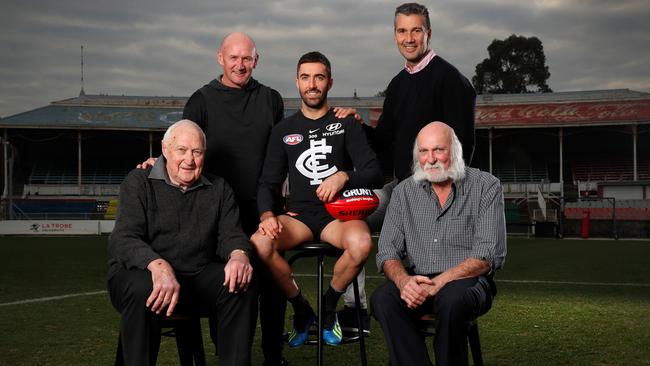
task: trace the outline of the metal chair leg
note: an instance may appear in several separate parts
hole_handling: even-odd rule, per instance
[[[322,334],[323,322],[322,310],[323,282],[323,277],[324,257],[321,253],[317,257],[318,274],[317,279],[318,283],[317,296],[317,313],[318,318],[317,325],[317,349],[317,366],[323,366],[323,338]]]
[[[367,366],[367,358],[365,344],[365,335],[363,327],[361,312],[361,305],[360,301],[359,288],[357,278],[356,276],[353,281],[353,290],[355,299],[355,303],[357,319],[357,323],[359,339],[360,354],[361,362],[361,366]]]
[[[316,241],[303,244],[295,249],[298,253],[291,255],[287,262],[291,267],[298,258],[317,257],[317,279],[317,303],[316,316],[318,317],[317,328],[317,343],[312,340],[308,340],[307,344],[317,345],[317,366],[322,366],[324,357],[323,350],[324,346],[323,333],[323,305],[324,257],[339,257],[343,251],[323,242]],[[365,334],[361,325],[359,337],[361,350],[362,365],[367,366],[364,338]],[[355,302],[357,305],[357,309],[361,309],[358,291],[358,284],[355,280],[356,286],[356,291]],[[362,324],[360,318],[360,312],[357,315],[358,324]]]
[[[191,321],[183,321],[181,322],[177,322],[174,328],[175,338],[177,346],[179,361],[181,366],[193,366],[194,364],[192,349],[193,344],[191,338],[190,340],[191,328],[189,324],[187,324]]]
[[[124,362],[122,344],[121,333],[120,331],[118,338],[118,345],[116,353],[115,364],[113,365],[118,366],[124,366]]]
[[[180,322],[175,327],[177,347],[179,355],[180,365],[185,366],[206,366],[206,362],[205,357],[202,339],[201,323],[199,318],[195,318]]]

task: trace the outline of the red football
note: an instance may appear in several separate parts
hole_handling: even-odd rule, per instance
[[[359,220],[364,218],[371,214],[378,206],[379,200],[376,194],[371,189],[359,188],[342,191],[341,194],[334,201],[325,203],[325,206],[330,215],[337,219],[344,221],[351,220]]]

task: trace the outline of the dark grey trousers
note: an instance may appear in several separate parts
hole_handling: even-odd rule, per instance
[[[444,286],[438,293],[416,309],[409,309],[401,298],[399,290],[392,281],[388,281],[375,290],[371,298],[371,304],[374,315],[381,325],[385,338],[392,366],[425,365],[431,365],[427,349],[417,323],[423,314],[434,313],[436,321],[436,335],[434,341],[435,366],[454,365],[468,365],[467,342],[467,322],[487,312],[491,306],[495,291],[493,283],[484,277],[455,280]]]
[[[257,318],[257,286],[255,278],[247,291],[232,294],[222,285],[224,281],[224,264],[214,262],[207,266],[199,273],[193,276],[176,276],[181,288],[181,298],[177,308],[191,309],[202,314],[209,314],[218,318],[218,331],[220,365],[251,365],[251,349]],[[120,328],[125,365],[155,365],[159,348],[161,315],[156,315],[144,305],[152,290],[151,273],[147,270],[121,270],[108,281],[108,289],[112,304],[121,315]]]

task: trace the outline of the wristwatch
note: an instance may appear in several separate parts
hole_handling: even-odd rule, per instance
[[[242,253],[248,257],[248,253],[245,250],[241,249],[234,249],[234,251],[233,249],[229,255],[229,259],[231,258],[233,253],[237,252],[241,252]]]

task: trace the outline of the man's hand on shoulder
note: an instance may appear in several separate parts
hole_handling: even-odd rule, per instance
[[[146,306],[152,311],[158,314],[167,306],[166,316],[170,316],[178,302],[179,298],[180,286],[176,279],[174,271],[171,265],[163,259],[155,259],[147,265],[147,269],[152,273],[152,291],[146,302]]]
[[[345,118],[349,116],[353,116],[356,120],[362,124],[364,123],[363,118],[362,120],[361,116],[355,108],[343,107],[334,107],[333,109],[336,118],[340,118],[341,119]]]
[[[427,290],[429,286],[433,286],[434,282],[426,276],[414,275],[416,276],[407,276],[399,280],[396,285],[400,291],[400,296],[406,303],[409,308],[413,309],[423,304],[430,296]]]
[[[253,269],[250,263],[248,256],[244,250],[236,249],[231,252],[230,257],[224,268],[225,278],[223,285],[228,288],[229,292],[234,293],[246,291],[252,278]]]
[[[146,169],[149,167],[153,167],[157,159],[158,158],[151,157],[142,163],[137,165],[136,168],[141,169]]]

